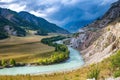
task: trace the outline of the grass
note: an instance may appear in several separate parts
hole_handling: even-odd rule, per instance
[[[29,63],[37,61],[39,58],[46,57],[50,56],[51,54],[50,52],[54,51],[54,48],[43,44],[41,43],[40,42],[41,39],[43,38],[50,37],[48,36],[37,36],[33,35],[35,36],[31,35],[33,36],[21,37],[17,37],[13,36],[10,38],[3,40],[0,41],[0,60],[5,59],[5,60],[10,59],[11,59],[11,58],[16,60],[18,62],[29,62]]]

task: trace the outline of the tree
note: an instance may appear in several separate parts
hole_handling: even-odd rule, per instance
[[[6,61],[3,59],[1,62],[2,67],[3,66],[6,66]]]
[[[16,61],[14,59],[10,59],[9,64],[13,66],[17,65],[16,64]]]

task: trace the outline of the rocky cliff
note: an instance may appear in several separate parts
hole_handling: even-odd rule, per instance
[[[111,7],[106,13],[103,17],[95,21],[91,24],[90,24],[83,28],[79,30],[78,35],[75,37],[71,39],[71,46],[75,48],[77,48],[82,52],[80,53],[84,56],[85,60],[87,63],[91,63],[98,62],[109,56],[119,49],[120,49],[120,0],[116,2],[111,5]]]

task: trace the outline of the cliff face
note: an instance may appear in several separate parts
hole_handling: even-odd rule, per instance
[[[111,5],[111,7],[105,15],[100,19],[95,21],[91,24],[90,24],[87,26],[79,30],[78,34],[80,34],[76,37],[71,39],[71,46],[75,47],[73,48],[78,48],[81,52],[85,59],[88,63],[92,63],[100,61],[104,58],[107,57],[113,53],[117,50],[120,49],[120,0],[116,2]]]
[[[120,49],[120,22],[115,23],[117,24],[112,25],[112,24],[104,28],[99,32],[94,35],[95,36],[97,37],[98,36],[97,34],[101,32],[102,32],[100,36],[94,41],[92,41],[92,44],[88,47],[81,51],[81,52],[84,56],[84,57],[87,62],[87,63],[91,63],[100,61],[114,53],[116,51]]]

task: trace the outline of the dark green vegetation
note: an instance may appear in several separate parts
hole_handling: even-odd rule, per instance
[[[44,31],[47,33],[47,32],[50,33],[65,33],[63,34],[69,33],[69,32],[65,30],[60,27],[59,28],[56,24],[50,23],[46,20],[42,18],[38,17],[35,16],[27,12],[21,11],[23,12],[18,13],[21,18],[24,18],[24,20],[32,24],[34,24],[34,27],[32,27],[36,30],[37,28],[37,30]],[[35,29],[35,28],[36,28],[36,29]]]
[[[0,63],[0,66],[4,67],[15,66],[16,66],[16,61],[14,59],[6,60],[3,59]]]
[[[75,38],[79,36],[80,33],[75,33],[74,32],[73,37],[75,37]]]
[[[42,39],[41,42],[50,46],[56,47],[55,48],[55,50],[52,55],[48,58],[40,59],[39,62],[41,64],[47,65],[50,64],[62,62],[69,58],[69,51],[66,45],[54,43],[53,42],[64,39],[66,37],[60,36],[55,36],[57,37],[46,38]]]
[[[9,37],[8,36],[7,33],[1,32],[0,33],[0,39],[4,39]]]
[[[61,40],[67,38],[63,36],[57,36],[55,37],[47,38],[43,38],[41,41],[41,42],[50,46],[54,46],[56,44],[54,43],[53,42]]]
[[[117,53],[111,57],[111,63],[112,69],[114,73],[114,77],[120,77],[120,50],[118,51],[117,52]]]
[[[0,17],[0,39],[3,39],[9,37],[7,31],[6,32],[5,27],[8,28],[9,26],[9,29],[15,29],[16,33],[15,35],[18,36],[25,36],[26,34],[25,30],[12,23],[8,20],[4,18],[1,16]],[[14,33],[14,30],[13,31]],[[12,34],[12,33],[11,32],[11,34]]]
[[[41,29],[37,31],[36,35],[40,35],[44,36],[48,35],[48,32],[44,30]]]
[[[1,31],[0,35],[0,39],[2,39],[6,38],[10,35],[23,36],[27,35],[26,34],[27,29],[28,30],[32,30],[37,31],[36,34],[39,35],[45,35],[49,33],[57,33],[68,34],[69,32],[56,25],[52,23],[50,23],[46,20],[42,18],[34,16],[34,15],[27,12],[23,12],[23,11],[18,13],[14,11],[8,9],[0,8],[0,33]],[[7,25],[7,30],[6,28]]]
[[[99,80],[98,79],[100,73],[100,70],[97,65],[92,65],[90,71],[87,76],[89,79],[93,79],[94,78],[95,80]]]

